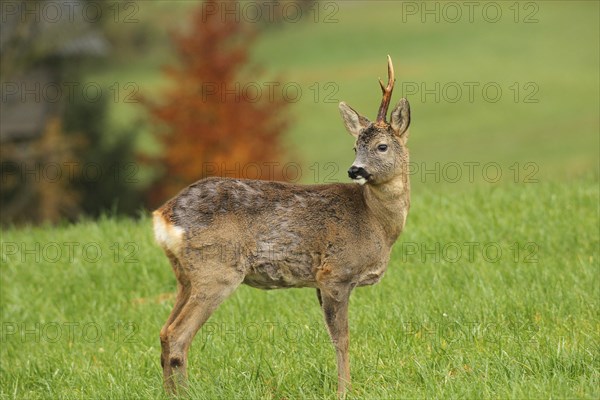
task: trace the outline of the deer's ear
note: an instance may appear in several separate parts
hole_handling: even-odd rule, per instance
[[[394,109],[391,114],[391,125],[395,133],[402,138],[407,132],[410,124],[410,106],[408,100],[402,97]]]
[[[355,137],[358,137],[360,130],[365,128],[371,123],[367,118],[360,115],[360,114],[343,102],[340,102],[339,107],[340,113],[342,117],[346,128],[349,133]]]

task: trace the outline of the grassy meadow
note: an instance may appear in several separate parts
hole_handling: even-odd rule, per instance
[[[301,182],[347,181],[345,173],[353,158],[351,137],[344,131],[336,105],[343,100],[373,119],[381,98],[376,78],[385,78],[385,55],[393,56],[398,80],[393,101],[405,94],[411,103],[412,206],[405,231],[394,248],[388,272],[377,286],[356,289],[350,300],[350,351],[353,386],[349,399],[448,398],[600,398],[599,109],[599,2],[498,2],[504,16],[493,24],[481,16],[482,2],[471,23],[464,8],[461,20],[448,23],[449,14],[425,17],[407,6],[422,7],[422,3],[383,1],[322,2],[317,23],[309,18],[267,30],[252,49],[252,57],[266,68],[262,80],[299,84],[304,94],[289,108],[293,125],[286,138],[288,157],[301,165]],[[0,303],[0,399],[79,399],[164,398],[158,334],[174,303],[175,279],[165,256],[154,242],[147,210],[137,219],[107,217],[56,226],[5,228],[1,230]],[[243,286],[221,305],[193,342],[189,357],[190,398],[335,399],[336,377],[335,353],[329,341],[313,289],[262,291]],[[168,84],[159,67],[173,58],[164,36],[145,57],[117,59],[114,66],[90,75],[90,79],[108,84],[136,82],[142,93],[157,93]],[[182,24],[192,2],[139,2],[139,19],[166,31]],[[140,105],[118,102],[111,105],[111,123],[117,126],[144,125],[140,146],[153,147]],[[503,93],[498,99],[491,95],[498,86]],[[333,12],[334,23],[322,20]],[[475,87],[471,101],[467,85]]]
[[[443,195],[432,193],[416,194],[405,233],[397,244],[387,274],[377,286],[356,289],[350,302],[351,362],[354,390],[348,398],[597,398],[600,394],[598,282],[597,178],[563,183],[518,185]],[[105,219],[51,229],[35,228],[4,231],[2,240],[33,250],[37,242],[42,250],[27,253],[4,248],[2,298],[1,394],[3,398],[164,398],[160,372],[158,332],[173,305],[175,281],[166,258],[153,242],[149,217],[138,221]],[[335,398],[336,376],[335,353],[329,341],[313,289],[264,291],[242,286],[218,309],[192,343],[189,364],[191,398]],[[67,243],[80,243],[70,254]]]

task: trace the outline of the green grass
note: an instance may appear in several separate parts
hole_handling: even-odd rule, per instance
[[[600,368],[598,177],[594,176],[565,183],[474,185],[465,190],[441,194],[436,190],[416,191],[407,227],[394,249],[388,273],[377,286],[355,290],[350,305],[351,361],[354,392],[348,398],[599,398]],[[161,383],[158,333],[172,306],[175,281],[168,262],[152,238],[150,221],[146,216],[139,221],[110,218],[57,227],[6,229],[2,232],[1,301],[2,332],[0,398],[164,398]],[[306,289],[262,291],[243,286],[226,300],[196,337],[190,352],[191,398],[335,398],[335,357],[322,321],[314,290]]]

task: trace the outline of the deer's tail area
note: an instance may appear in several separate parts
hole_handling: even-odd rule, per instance
[[[155,238],[156,242],[167,252],[171,253],[174,255],[179,255],[184,241],[185,233],[184,229],[172,223],[169,218],[165,217],[165,214],[161,208],[153,212],[153,222]]]

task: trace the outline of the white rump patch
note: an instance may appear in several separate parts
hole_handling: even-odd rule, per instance
[[[163,249],[168,250],[177,255],[182,244],[185,231],[180,227],[176,226],[165,220],[161,213],[156,210],[153,214],[153,222],[155,238],[157,242]]]

